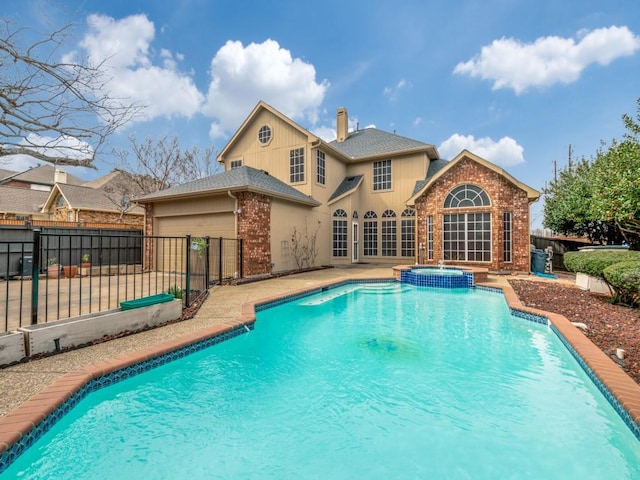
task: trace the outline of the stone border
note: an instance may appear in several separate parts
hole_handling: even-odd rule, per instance
[[[135,352],[124,354],[63,375],[18,407],[0,419],[0,457],[5,457],[15,445],[21,442],[27,447],[38,440],[32,432],[52,414],[91,382],[119,371],[224,334],[238,328],[252,328],[256,318],[256,310],[267,304],[286,301],[298,296],[303,296],[351,281],[361,283],[381,281],[380,278],[363,278],[355,280],[344,278],[320,283],[310,288],[305,288],[243,304],[238,318],[234,321],[201,330],[197,332]],[[635,425],[640,425],[640,387],[621,368],[563,316],[524,306],[510,286],[500,286],[488,283],[478,285],[484,288],[501,289],[511,309],[545,318],[552,324],[556,331],[574,350],[625,410]],[[0,472],[14,460],[10,457],[8,463],[0,466]],[[14,455],[21,454],[22,449]]]

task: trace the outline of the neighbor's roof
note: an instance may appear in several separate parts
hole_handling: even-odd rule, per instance
[[[246,166],[242,166],[221,173],[142,196],[134,200],[141,203],[148,203],[158,200],[230,191],[240,191],[247,190],[273,197],[281,198],[313,206],[321,205],[316,200],[270,175],[265,171]]]
[[[19,172],[14,171],[0,168],[0,180],[4,179],[4,178],[18,174]]]
[[[357,159],[403,153],[410,151],[426,151],[431,159],[438,159],[438,154],[436,148],[432,145],[395,134],[386,132],[375,128],[366,128],[363,130],[357,130],[349,133],[348,137],[342,142],[335,140],[327,144],[350,158]]]
[[[111,212],[120,212],[115,204],[103,190],[82,186],[63,184],[57,183],[51,193],[47,192],[48,196],[46,203],[49,204],[56,197],[58,191],[62,194],[70,208],[84,210]],[[144,214],[143,207],[136,206],[126,211],[126,214]]]
[[[16,180],[28,183],[47,185],[54,185],[54,173],[55,169],[53,165],[39,165],[30,169],[10,177],[11,180]],[[72,185],[80,185],[84,183],[84,181],[72,175],[67,172],[67,179],[66,183]],[[7,180],[10,179],[6,177],[1,180]]]
[[[0,186],[0,213],[28,214],[39,213],[50,192],[46,191],[33,190],[25,188],[5,186]]]
[[[336,200],[354,191],[358,188],[361,183],[363,179],[363,175],[358,175],[354,176],[345,177],[330,197],[327,203],[332,203],[332,201]]]

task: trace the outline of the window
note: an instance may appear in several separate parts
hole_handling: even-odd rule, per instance
[[[325,185],[325,178],[326,168],[325,153],[317,149],[316,162],[316,175],[317,173],[316,181],[318,184]]]
[[[267,125],[263,125],[259,130],[258,135],[258,139],[261,144],[265,145],[269,143],[271,139],[272,135],[271,128]]]
[[[475,261],[480,262],[491,261],[491,213],[480,213],[452,214],[444,215],[444,259],[456,261]]]
[[[347,257],[347,213],[341,209],[337,209],[333,215],[333,248],[332,253],[334,257]]]
[[[503,217],[503,230],[504,234],[503,247],[503,260],[506,262],[512,262],[512,217],[511,212],[504,212]]]
[[[487,212],[447,214],[443,216],[443,247],[445,260],[485,262],[491,261],[491,214]],[[487,207],[491,205],[489,198],[485,191],[479,187],[465,184],[455,187],[447,196],[444,203],[444,208],[458,208]]]
[[[415,210],[411,209],[406,209],[402,212],[401,227],[401,256],[410,257],[415,257]]]
[[[465,184],[454,188],[447,196],[444,203],[444,208],[482,207],[485,206],[490,206],[490,202],[488,196],[484,190],[474,185]]]
[[[428,216],[427,219],[427,256],[428,260],[434,260],[434,247],[433,224],[433,216]]]
[[[396,215],[394,211],[390,210],[386,210],[382,216],[383,219],[381,223],[382,247],[382,256],[397,256],[397,243],[396,236],[397,232],[396,219],[395,220]]]
[[[290,182],[293,183],[304,182],[304,147],[290,150]]]
[[[385,160],[383,161],[377,161],[373,163],[373,191],[384,190],[391,190],[391,160]]]
[[[232,160],[230,163],[230,169],[233,169],[238,168],[242,166],[242,160]]]
[[[378,256],[378,222],[376,213],[372,211],[367,211],[364,217],[363,228],[363,256]]]

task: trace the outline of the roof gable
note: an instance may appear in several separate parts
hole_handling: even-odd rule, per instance
[[[63,196],[69,208],[83,210],[87,210],[119,213],[121,209],[119,209],[117,204],[118,198],[109,196],[105,191],[84,186],[80,186],[64,184],[55,184],[46,201],[43,207],[43,211],[49,210],[60,194]],[[126,214],[144,214],[143,209],[137,206],[126,210]]]
[[[246,166],[242,166],[200,179],[136,198],[137,203],[151,203],[158,200],[193,196],[205,194],[232,191],[246,191],[246,190],[313,206],[319,206],[319,202],[269,174],[265,171]]]
[[[470,160],[479,164],[486,168],[491,170],[500,175],[515,186],[525,191],[530,202],[537,200],[540,196],[540,192],[525,184],[517,180],[503,169],[488,161],[472,153],[465,149],[449,162],[435,167],[430,178],[428,173],[431,172],[431,164],[428,172],[426,181],[424,183],[418,182],[411,197],[407,202],[408,205],[413,205],[416,199],[420,196],[432,185],[448,171],[456,166],[460,162],[465,159]]]
[[[249,127],[253,122],[262,112],[266,111],[294,129],[306,137],[307,137],[308,141],[314,143],[322,140],[317,137],[296,123],[274,108],[262,101],[260,101],[244,121],[225,146],[217,157],[218,162],[222,162],[234,145],[238,142],[240,138],[246,134]]]

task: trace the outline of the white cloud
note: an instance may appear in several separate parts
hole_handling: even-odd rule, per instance
[[[396,100],[401,90],[410,86],[410,85],[405,79],[401,79],[395,86],[389,87],[384,87],[383,94],[391,100]]]
[[[181,54],[172,54],[168,49],[161,49],[158,56],[160,64],[155,65],[151,45],[155,35],[154,24],[144,15],[133,15],[119,20],[103,15],[94,14],[87,17],[88,31],[79,46],[93,63],[103,63],[112,79],[108,86],[111,96],[147,106],[140,118],[148,120],[160,116],[171,117],[175,115],[189,117],[198,112],[204,100],[204,96],[198,90],[190,76],[178,70],[178,62],[184,58]],[[71,59],[78,56],[78,52],[71,52],[65,59]]]
[[[292,58],[290,51],[280,47],[277,41],[269,39],[261,43],[251,43],[245,47],[240,41],[229,41],[218,50],[211,63],[211,80],[203,112],[215,118],[220,127],[214,129],[214,133],[229,132],[236,129],[259,100],[263,100],[294,120],[306,120],[313,124],[317,122],[319,109],[329,85],[327,80],[316,82],[316,72],[314,66],[298,58]]]
[[[592,64],[606,65],[617,58],[632,55],[640,48],[640,36],[636,36],[625,26],[621,27],[613,26],[589,31],[585,30],[578,32],[577,39],[554,36],[540,37],[532,43],[524,43],[512,38],[503,38],[493,41],[490,45],[482,47],[481,52],[469,61],[457,64],[452,73],[467,75],[493,81],[493,89],[512,88],[518,95],[531,87],[544,87],[559,83],[568,84],[577,80],[585,68]]]
[[[50,157],[65,157],[71,159],[81,159],[93,155],[93,147],[87,143],[74,137],[67,136],[53,137],[43,136],[32,133],[29,133],[26,138],[21,141],[21,144],[29,147],[33,150]]]
[[[506,167],[515,165],[524,162],[523,149],[513,138],[508,137],[504,137],[496,142],[489,137],[485,137],[476,139],[473,135],[464,136],[456,133],[442,143],[438,148],[439,152],[443,158],[453,158],[465,149],[497,165]]]
[[[324,126],[313,127],[312,133],[320,138],[326,142],[330,142],[336,139],[337,137],[336,129],[334,127]]]

